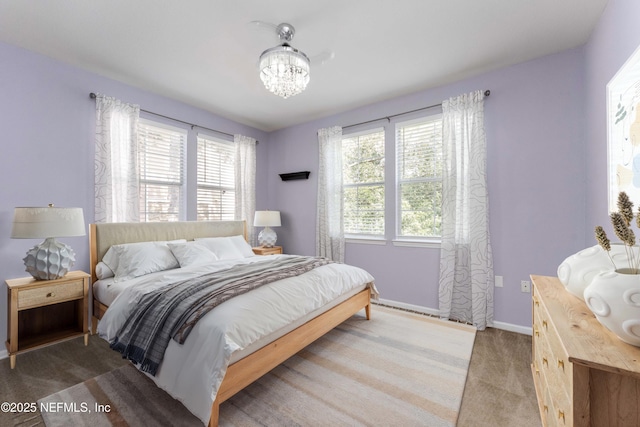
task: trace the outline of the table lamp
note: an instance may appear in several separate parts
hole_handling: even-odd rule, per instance
[[[254,226],[259,227],[266,227],[258,234],[258,243],[264,247],[273,247],[277,240],[277,234],[270,227],[282,226],[281,225],[280,211],[255,211]]]
[[[62,278],[75,263],[75,253],[70,246],[56,240],[55,237],[63,237],[82,236],[86,235],[85,226],[82,208],[59,208],[50,203],[48,207],[15,207],[11,238],[27,239],[44,238],[43,242],[30,249],[23,260],[27,271],[37,280],[50,280]]]

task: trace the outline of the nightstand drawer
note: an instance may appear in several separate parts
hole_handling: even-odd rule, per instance
[[[283,250],[281,246],[265,247],[259,246],[261,247],[256,247],[252,248],[254,254],[259,255],[265,256],[268,255],[273,255],[282,254]]]
[[[46,286],[21,290],[18,293],[18,310],[48,305],[63,301],[84,297],[84,282],[81,278],[73,281]]]

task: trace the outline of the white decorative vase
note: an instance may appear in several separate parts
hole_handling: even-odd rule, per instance
[[[626,343],[640,347],[640,275],[636,269],[627,268],[601,273],[595,276],[590,285],[584,290],[584,298],[588,307],[594,314],[599,322]]]
[[[611,271],[615,269],[612,258],[616,265],[627,265],[627,257],[624,245],[619,244],[615,244],[611,246],[611,251],[609,255],[598,245],[593,246],[568,257],[558,268],[557,273],[558,277],[561,282],[570,293],[583,300],[584,300],[584,291],[591,283],[595,276],[602,272]]]

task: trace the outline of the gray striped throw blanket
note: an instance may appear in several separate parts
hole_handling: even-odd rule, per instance
[[[272,257],[258,263],[237,265],[228,269],[173,283],[144,295],[136,308],[115,338],[110,347],[140,366],[141,370],[155,376],[171,338],[183,344],[196,322],[216,306],[233,297],[275,281],[300,275],[313,269],[332,262],[325,258],[294,256]]]

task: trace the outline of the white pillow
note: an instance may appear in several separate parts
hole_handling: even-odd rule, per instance
[[[229,237],[217,237],[215,238],[196,238],[195,241],[204,246],[216,255],[219,260],[231,260],[244,258],[244,254],[240,251]]]
[[[196,242],[187,242],[185,243],[169,243],[168,246],[175,257],[178,260],[180,267],[185,267],[191,265],[197,265],[208,264],[217,260],[218,259],[216,255],[206,247]]]
[[[95,269],[96,277],[100,280],[102,280],[108,278],[114,277],[114,273],[108,265],[101,261],[96,265]]]
[[[179,267],[179,263],[170,250],[166,241],[159,241],[155,242],[142,242],[118,245],[112,246],[107,252],[102,260],[114,273],[114,281],[116,282],[125,280],[156,272],[177,268]],[[186,239],[173,241],[172,243],[186,242]]]
[[[238,235],[230,237],[229,238],[237,249],[241,252],[244,257],[250,257],[255,256],[255,254],[250,246],[243,236]]]

